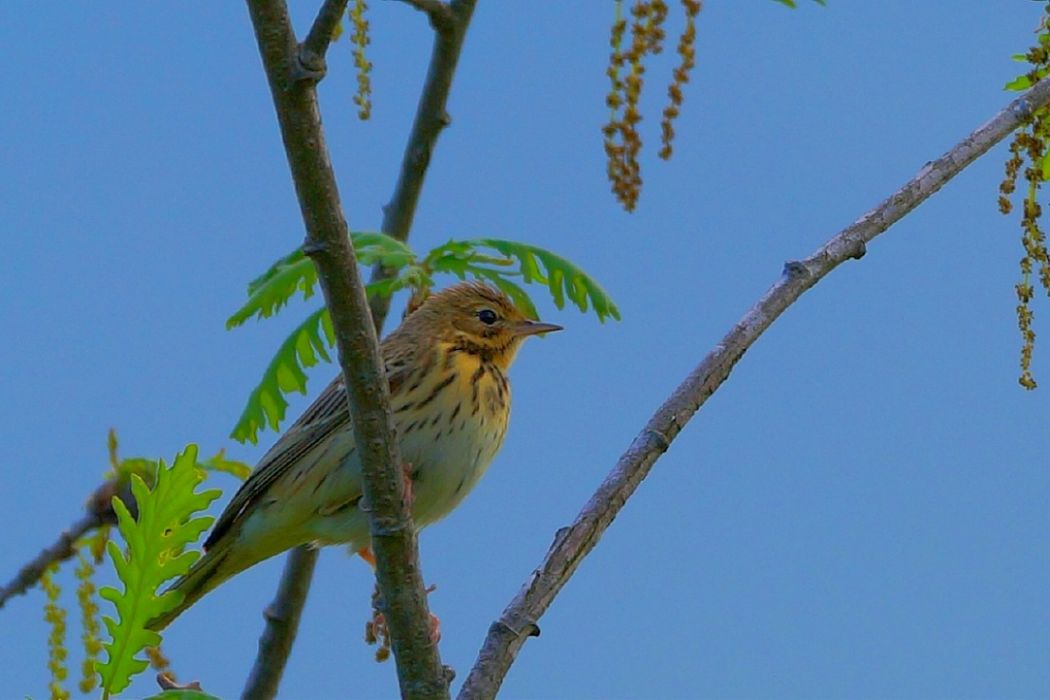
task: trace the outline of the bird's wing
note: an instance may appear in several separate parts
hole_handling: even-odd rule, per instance
[[[252,510],[263,494],[300,459],[335,433],[350,426],[350,418],[341,376],[332,381],[304,413],[278,440],[264,456],[220,516],[204,545],[206,551],[228,532]]]
[[[351,429],[351,420],[341,373],[333,380],[290,428],[278,440],[264,456],[220,516],[203,546],[206,550],[212,546],[248,515],[271,486],[313,449],[340,431]],[[391,392],[395,392],[407,374],[403,357],[389,357],[385,369]]]

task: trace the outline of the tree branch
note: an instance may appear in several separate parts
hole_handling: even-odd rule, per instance
[[[452,6],[438,0],[428,0],[422,4],[411,2],[419,9],[426,11],[437,32],[425,82],[393,196],[385,208],[383,230],[403,241],[407,240],[426,171],[439,133],[450,122],[445,109],[461,46],[477,0],[457,0]],[[259,686],[254,685],[255,672],[250,676],[244,697],[272,697],[285,666],[317,560],[316,553],[307,546],[293,550],[286,560],[279,589],[268,609],[286,611],[287,621],[276,620],[269,616],[261,639],[255,667],[276,670],[273,681]],[[389,311],[390,299],[378,296],[369,301],[376,334],[380,333]],[[330,42],[331,29],[322,29],[322,17],[331,17],[334,12],[327,7],[333,3],[329,0],[319,14],[304,44],[313,46],[311,37],[325,37],[325,48]],[[390,274],[377,265],[372,272],[372,281],[386,278]],[[264,689],[271,689],[271,695],[260,694]],[[307,53],[300,50],[300,60]],[[323,75],[323,59],[320,64]]]
[[[91,531],[99,527],[116,523],[116,515],[111,506],[113,495],[119,495],[133,514],[137,512],[136,505],[127,485],[114,478],[105,482],[92,493],[85,506],[85,514],[59,535],[55,543],[41,551],[36,557],[25,565],[8,584],[0,589],[0,609],[12,597],[23,593],[36,584],[47,568],[55,563],[67,560],[75,554],[77,541]]]
[[[927,199],[963,169],[1026,121],[1035,110],[1050,104],[1050,80],[1043,80],[940,158],[925,165],[916,176],[879,205],[842,231],[805,260],[787,262],[781,277],[686,378],[650,419],[570,526],[559,530],[547,555],[497,621],[492,624],[475,663],[458,696],[459,700],[494,699],[506,674],[527,638],[539,634],[537,622],[659,458],[708,397],[727,379],[735,363],[785,309],[841,263],[864,256],[866,244]]]
[[[331,43],[334,32],[345,11],[349,0],[325,0],[306,38],[299,49],[299,60],[305,65],[322,73],[326,70],[325,63],[325,55]]]
[[[453,14],[449,4],[443,0],[402,0],[407,4],[428,15],[431,25],[434,29],[440,31],[446,28],[453,20]]]
[[[446,109],[448,96],[464,40],[477,0],[453,0],[446,8],[451,18],[448,22],[434,22],[434,13],[429,13],[435,30],[435,37],[426,77],[415,117],[403,157],[398,179],[391,199],[384,208],[382,231],[402,241],[407,240],[433,149],[441,132],[451,121]],[[390,308],[390,298],[376,295],[369,303],[374,318],[385,318]],[[394,273],[377,264],[372,270],[370,282],[377,282],[388,278]]]
[[[101,524],[96,514],[87,512],[70,527],[61,533],[55,543],[41,551],[36,557],[26,564],[10,582],[0,590],[0,609],[12,597],[24,593],[38,582],[45,571],[51,564],[69,559],[76,551],[76,541]]]
[[[401,460],[391,427],[388,390],[375,332],[341,206],[336,182],[322,130],[315,86],[318,77],[301,71],[298,48],[284,0],[248,0],[248,7],[268,79],[307,234],[303,249],[314,261],[333,325],[351,413],[355,440],[362,461],[364,494],[369,510],[372,545],[377,560],[376,579],[383,595],[383,612],[390,631],[403,698],[447,698],[449,681],[430,633],[426,595],[419,566],[416,533],[404,495]]]
[[[291,550],[281,578],[278,590],[273,601],[264,612],[266,623],[258,644],[258,652],[241,697],[245,700],[276,697],[279,683],[296,637],[302,612],[310,586],[319,551],[315,547],[302,546]]]

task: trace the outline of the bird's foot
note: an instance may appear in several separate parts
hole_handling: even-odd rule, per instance
[[[372,616],[365,624],[365,642],[370,645],[380,645],[375,654],[376,662],[382,662],[388,660],[391,653],[391,642],[390,631],[384,615],[379,609],[380,605],[381,595],[377,584],[372,597]],[[429,613],[429,634],[432,644],[438,644],[441,638],[441,625],[440,618],[433,613]],[[437,588],[434,584],[425,589],[428,594]],[[363,556],[362,552],[372,553],[368,549],[357,552]]]

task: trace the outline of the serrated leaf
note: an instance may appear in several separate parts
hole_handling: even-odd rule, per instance
[[[538,312],[528,294],[519,286],[499,273],[500,271],[484,268],[478,268],[471,270],[475,275],[490,281],[508,296],[523,313],[528,317],[535,320],[539,318]]]
[[[252,469],[248,464],[239,461],[227,459],[225,455],[225,449],[220,449],[215,455],[208,459],[200,462],[201,468],[210,471],[227,473],[232,475],[242,481],[246,480]]]
[[[249,300],[226,321],[226,328],[231,329],[242,324],[252,317],[263,318],[270,317],[288,303],[297,291],[302,293],[303,299],[307,299],[313,295],[317,277],[316,269],[312,261],[305,256],[302,251],[297,249],[277,261],[264,273],[248,284]]]
[[[1022,75],[1005,84],[1004,89],[1010,91],[1019,91],[1027,89],[1032,85],[1031,81],[1027,75]]]
[[[267,368],[260,382],[252,392],[247,404],[231,434],[232,438],[241,442],[257,443],[258,432],[268,426],[276,431],[284,417],[288,404],[283,395],[294,391],[305,394],[307,377],[304,369],[318,364],[318,358],[330,361],[326,346],[334,345],[334,336],[326,307],[322,307],[309,315],[283,342]]]
[[[160,644],[160,635],[144,627],[150,620],[171,610],[181,601],[182,594],[176,590],[157,595],[158,589],[166,582],[187,572],[199,555],[197,551],[184,551],[186,547],[194,543],[213,521],[211,517],[194,517],[220,495],[221,491],[211,490],[195,493],[204,476],[197,463],[197,446],[189,445],[175,460],[171,468],[159,460],[155,484],[152,490],[138,474],[131,474],[131,489],[136,501],[138,515],[135,519],[119,497],[114,497],[112,503],[126,548],[123,552],[112,540],[106,546],[124,590],[104,586],[99,592],[100,596],[114,604],[118,618],[106,616],[104,622],[111,638],[105,645],[108,659],[97,666],[106,694],[117,694],[129,686],[131,677],[148,667],[148,661],[135,657],[146,647]]]
[[[561,256],[537,246],[507,240],[483,238],[466,241],[473,246],[494,249],[506,257],[518,260],[522,277],[525,282],[537,281],[548,287],[556,306],[562,308],[567,297],[582,311],[586,312],[589,304],[602,323],[608,318],[621,319],[620,313],[614,302],[599,284],[581,269]]]
[[[313,263],[299,248],[278,260],[265,272],[250,282],[248,286],[249,300],[226,321],[227,330],[241,325],[251,318],[268,318],[285,306],[298,291],[305,300],[314,295],[317,282],[316,268]],[[358,263],[365,265],[379,263],[388,268],[398,270],[415,261],[414,254],[406,244],[384,233],[356,231],[350,233]]]
[[[536,319],[538,314],[528,294],[512,279],[517,277],[526,283],[537,283],[547,286],[557,306],[562,309],[567,298],[583,311],[593,308],[599,319],[620,318],[619,310],[602,288],[579,268],[556,254],[535,246],[497,239],[452,240],[431,250],[421,263],[405,244],[381,233],[355,232],[353,236],[358,258],[362,263],[380,263],[397,271],[394,276],[366,286],[367,295],[389,295],[403,288],[428,289],[433,286],[432,274],[445,273],[464,279],[469,276],[489,281],[506,293],[526,315]],[[306,393],[307,381],[306,369],[315,365],[321,360],[332,361],[326,349],[334,347],[334,336],[327,311],[321,309],[314,312],[283,342],[249,399],[231,435],[236,441],[256,443],[259,431],[268,428],[277,430],[284,419],[288,404],[283,395],[293,392]],[[279,274],[282,265],[297,264],[293,253],[279,261],[265,274],[253,281],[249,291],[263,292]],[[236,316],[249,317],[243,308]],[[323,340],[318,330],[319,326],[324,333]]]

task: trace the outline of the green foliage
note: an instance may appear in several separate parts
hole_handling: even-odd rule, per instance
[[[248,464],[239,461],[227,459],[225,455],[225,449],[220,449],[218,453],[210,458],[201,462],[198,466],[210,472],[220,472],[229,474],[242,481],[246,480],[250,474],[252,469]]]
[[[420,260],[406,244],[381,233],[353,232],[352,237],[359,262],[368,266],[378,262],[393,273],[389,278],[366,286],[368,296],[388,296],[407,287],[425,295],[433,287],[435,274],[449,274],[461,279],[472,278],[487,281],[502,290],[530,317],[537,318],[536,306],[519,282],[546,286],[556,306],[561,310],[568,299],[583,312],[593,309],[599,320],[620,319],[620,313],[614,302],[598,283],[581,269],[561,256],[536,246],[507,240],[486,238],[450,241],[433,249]],[[277,431],[289,405],[283,396],[293,392],[306,393],[307,383],[306,369],[321,361],[332,362],[327,348],[334,347],[334,335],[327,310],[322,308],[309,315],[281,345],[252,393],[231,435],[236,441],[256,443],[259,431],[268,427]],[[293,296],[300,292],[305,300],[314,294],[317,278],[313,263],[299,250],[281,258],[248,285],[248,300],[227,322],[227,328],[236,327],[251,317],[267,318],[283,308]]]
[[[144,700],[220,700],[217,697],[199,690],[191,689],[180,689],[167,690],[149,697]]]
[[[1023,91],[1028,89],[1036,82],[1046,76],[1050,70],[1047,66],[1047,52],[1050,48],[1050,28],[1047,23],[1047,18],[1045,14],[1041,21],[1037,33],[1037,44],[1026,53],[1013,55],[1012,59],[1019,62],[1030,64],[1030,69],[1025,73],[1018,76],[1005,84],[1004,89],[1011,91]]]
[[[213,489],[196,494],[196,488],[205,477],[197,462],[197,446],[189,445],[176,459],[169,469],[162,460],[158,464],[152,489],[139,474],[131,474],[131,487],[138,513],[136,519],[119,497],[113,497],[113,508],[117,515],[119,530],[126,543],[126,552],[110,541],[106,548],[124,587],[123,592],[108,586],[100,590],[101,597],[113,603],[120,620],[105,616],[104,622],[111,638],[105,646],[109,658],[99,666],[104,698],[124,690],[130,684],[130,677],[148,668],[148,661],[135,657],[146,647],[160,644],[160,635],[145,626],[150,620],[176,607],[181,600],[182,592],[169,591],[157,596],[158,589],[166,582],[185,573],[200,555],[197,551],[184,551],[185,547],[195,542],[214,520],[210,517],[193,517],[221,494]]]
[[[281,345],[264,373],[263,378],[253,391],[231,435],[237,441],[256,443],[258,432],[267,426],[276,431],[284,418],[288,404],[283,395],[296,391],[306,394],[307,377],[304,368],[316,365],[319,358],[332,361],[325,346],[334,344],[334,335],[327,309],[322,307],[309,315]]]
[[[230,329],[241,325],[251,317],[268,318],[281,309],[299,291],[306,300],[314,294],[317,277],[315,266],[300,248],[276,261],[267,271],[248,284],[248,301],[227,320],[226,327]],[[377,232],[352,232],[351,236],[358,260],[365,265],[379,263],[398,270],[414,258],[412,251],[403,243],[385,234]]]

